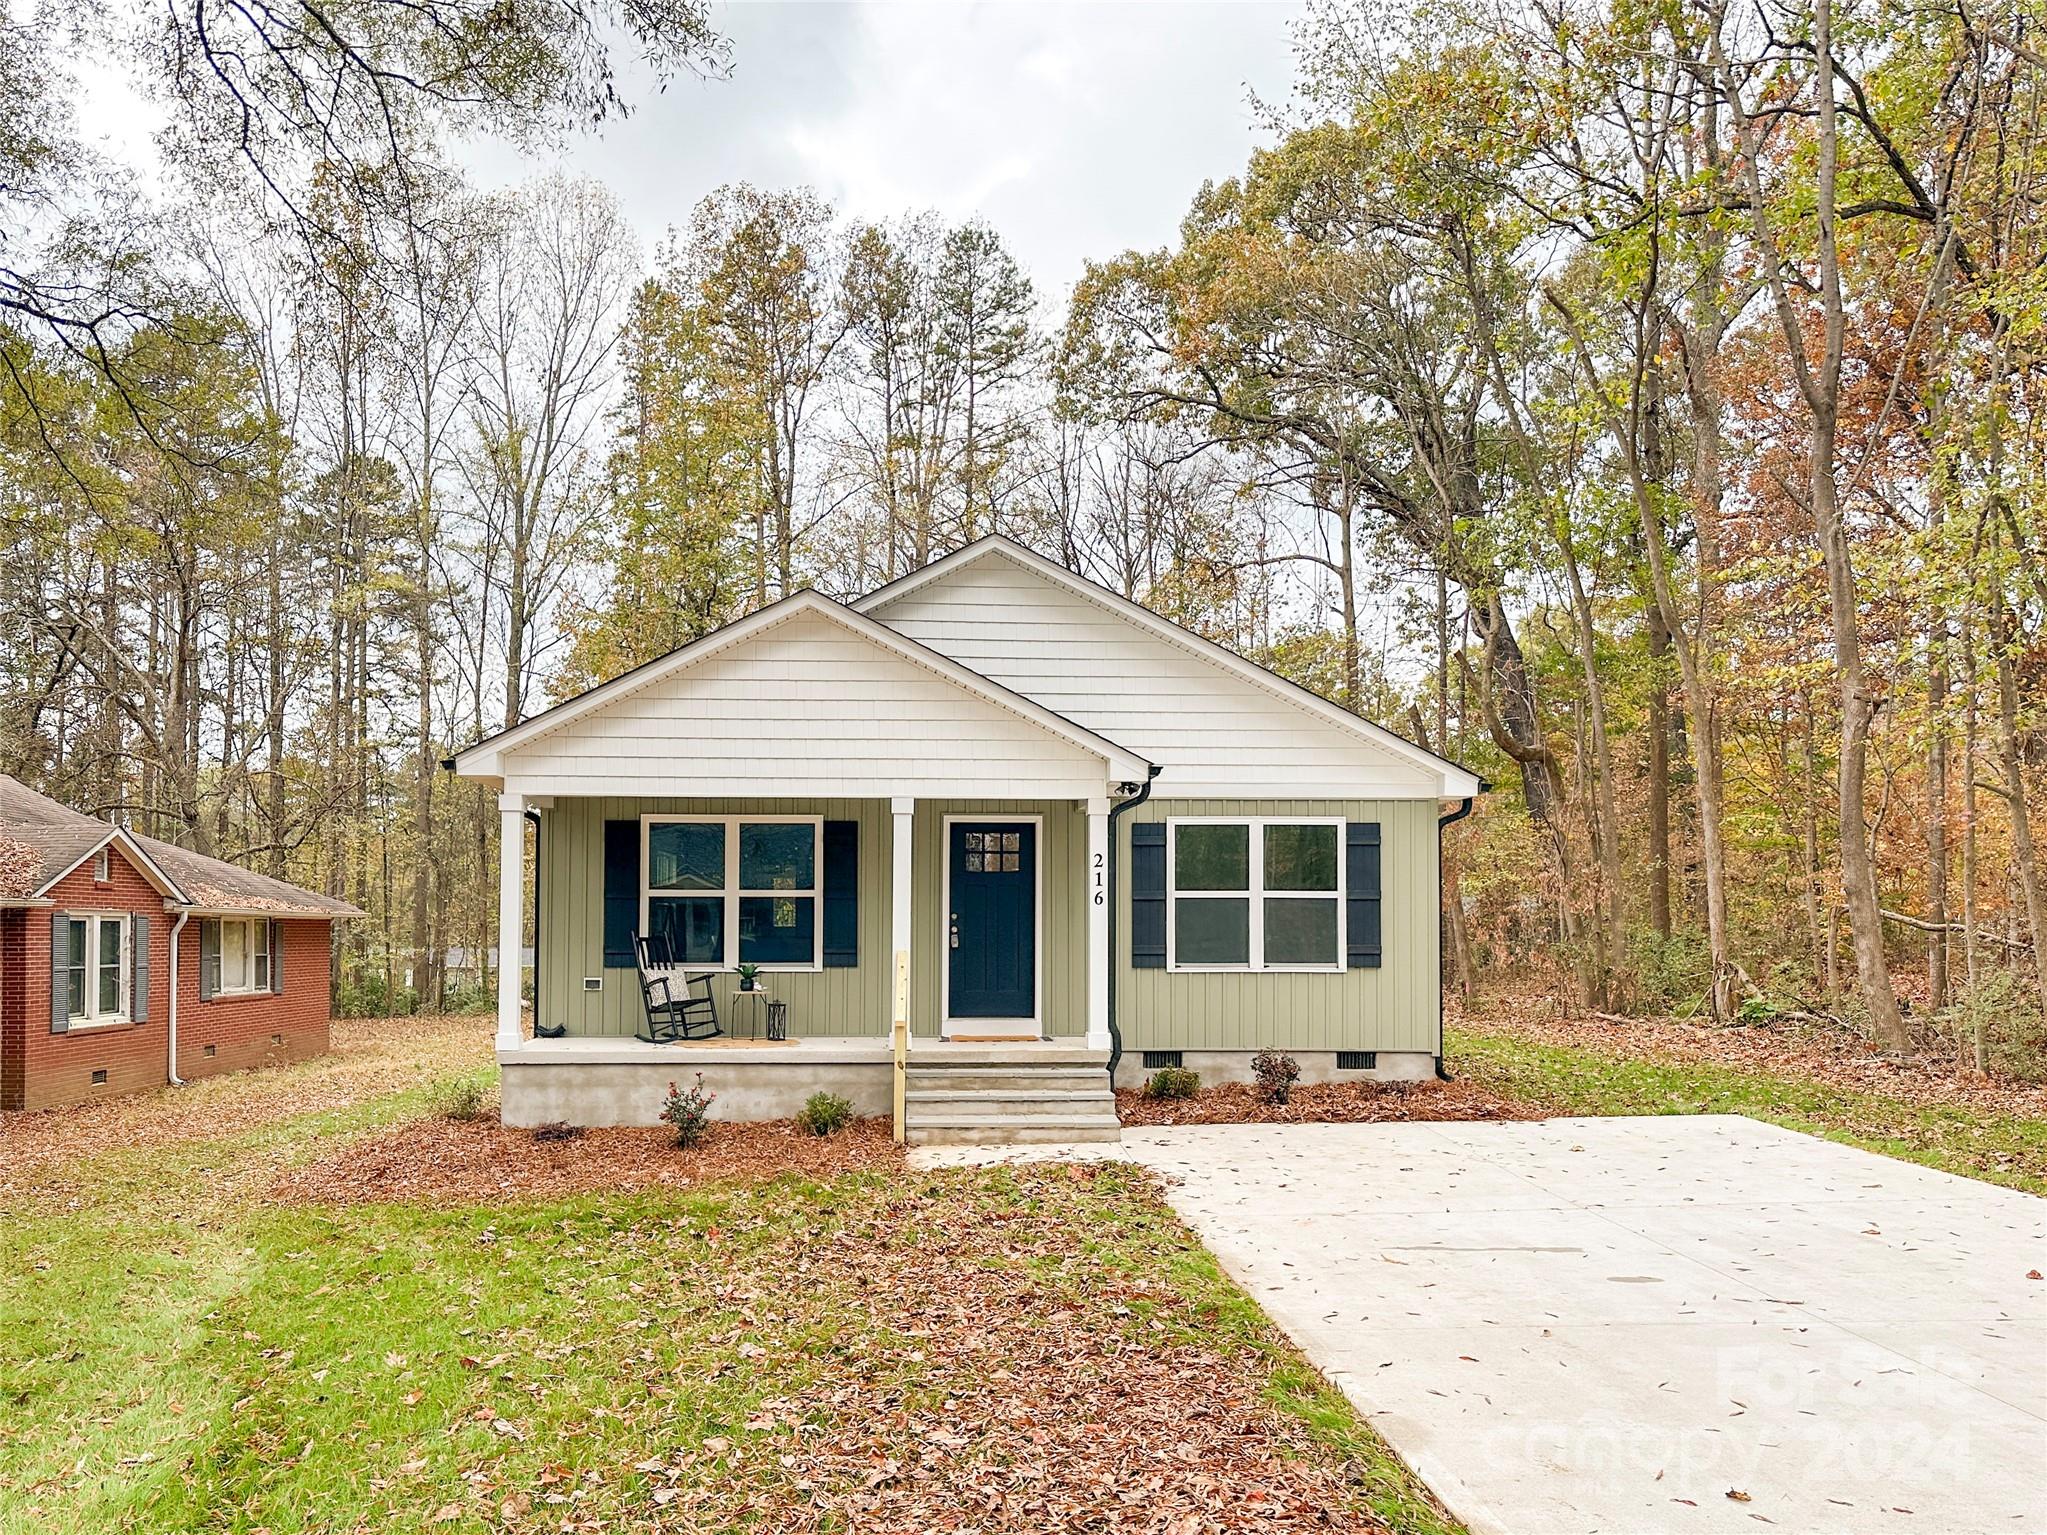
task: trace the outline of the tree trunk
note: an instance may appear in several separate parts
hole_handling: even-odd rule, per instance
[[[1669,939],[1673,930],[1670,897],[1670,828],[1669,805],[1670,761],[1670,719],[1666,678],[1671,648],[1671,634],[1660,607],[1652,601],[1647,610],[1651,670],[1647,714],[1648,774],[1646,809],[1648,847],[1647,870],[1650,923],[1660,938]]]

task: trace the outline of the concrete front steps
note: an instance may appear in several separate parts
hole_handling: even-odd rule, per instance
[[[905,1135],[910,1146],[1112,1143],[1120,1141],[1120,1128],[1107,1074],[1107,1052],[1061,1043],[1022,1041],[1012,1044],[962,1044],[922,1041],[910,1050],[905,1093]]]

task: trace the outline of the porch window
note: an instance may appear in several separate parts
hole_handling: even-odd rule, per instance
[[[215,995],[238,995],[270,991],[269,923],[267,919],[223,919],[220,923],[220,973]]]
[[[64,919],[69,929],[66,945],[67,1013],[73,1024],[120,1021],[127,1016],[127,920],[124,915],[102,915],[73,915]]]
[[[1341,970],[1339,934],[1344,895],[1340,819],[1176,819],[1168,822],[1168,968],[1181,970]]]
[[[822,965],[819,893],[821,817],[644,817],[642,932],[665,939],[680,965],[724,969],[746,962],[773,969],[816,969]]]

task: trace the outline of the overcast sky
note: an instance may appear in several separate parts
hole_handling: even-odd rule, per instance
[[[1261,137],[1254,99],[1281,103],[1292,83],[1291,23],[1302,7],[1284,0],[1225,3],[775,3],[715,3],[716,25],[732,40],[733,70],[723,81],[675,80],[661,96],[628,69],[634,117],[567,146],[562,168],[607,182],[621,198],[648,251],[669,226],[683,223],[699,197],[728,180],[814,188],[843,213],[877,219],[929,208],[954,221],[978,214],[996,227],[1032,275],[1048,305],[1058,305],[1088,258],[1168,243],[1200,182],[1236,173]],[[81,127],[130,161],[146,166],[159,113],[135,99],[122,75],[81,64]],[[525,159],[498,145],[464,145],[458,154],[483,186],[513,183],[557,161]]]
[[[674,81],[664,96],[642,95],[634,118],[570,149],[566,164],[613,186],[649,247],[705,193],[726,181],[812,186],[843,212],[875,219],[930,208],[953,220],[979,214],[997,227],[1051,299],[1061,299],[1087,259],[1169,240],[1200,181],[1237,171],[1257,138],[1252,96],[1279,100],[1292,82],[1289,22],[1300,8],[1280,3],[1031,4],[773,3],[717,4],[716,23],[733,41],[733,71],[725,81]],[[515,181],[531,167],[501,150],[468,157],[480,181]]]

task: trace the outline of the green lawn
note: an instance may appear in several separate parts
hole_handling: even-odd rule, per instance
[[[76,1207],[0,1209],[0,1531],[193,1531],[909,1528],[962,1508],[1005,1509],[1014,1524],[1100,1528],[1133,1488],[1132,1524],[1221,1496],[1349,1510],[1352,1528],[1455,1531],[1344,1400],[1308,1369],[1132,1170],[1055,1168],[910,1174],[893,1169],[651,1195],[467,1208],[266,1206],[258,1194],[281,1164],[335,1149],[345,1135],[419,1111],[429,1094],[413,1091],[220,1141],[110,1155]]]
[[[1793,1075],[1741,1069],[1697,1061],[1678,1061],[1533,1040],[1505,1028],[1451,1024],[1446,1031],[1446,1065],[1456,1075],[1555,1113],[1581,1115],[1741,1114],[1948,1171],[2036,1193],[2047,1193],[2047,1120],[1956,1103],[1918,1104],[1899,1098],[1854,1092]]]

